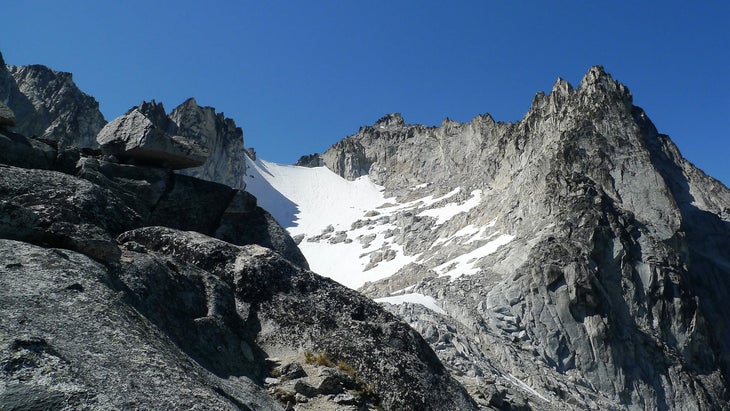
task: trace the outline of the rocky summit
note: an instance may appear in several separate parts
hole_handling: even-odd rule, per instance
[[[559,78],[549,93],[537,93],[522,121],[499,123],[486,113],[465,124],[446,119],[436,127],[410,124],[398,113],[388,114],[319,154],[305,155],[293,166],[270,163],[243,148],[243,133],[233,120],[190,99],[168,113],[160,102],[145,102],[106,124],[96,102],[73,85],[70,75],[39,66],[19,67],[0,65],[0,374],[0,409],[471,410],[730,410],[730,190],[685,160],[669,137],[660,133],[626,88],[599,66],[591,68],[576,88]]]
[[[61,149],[72,145],[80,147],[96,147],[96,135],[106,123],[102,114],[99,110],[99,104],[94,98],[82,92],[73,82],[71,73],[55,71],[41,65],[21,66],[6,65],[0,54],[0,101],[11,109],[16,117],[13,131],[28,136],[35,136],[47,143]]]
[[[225,117],[223,113],[216,113],[214,107],[200,107],[192,97],[176,108],[168,115],[165,111],[163,104],[154,101],[144,102],[106,125],[98,134],[96,139],[104,153],[124,162],[137,164],[160,165],[177,170],[181,174],[188,175],[242,189],[245,187],[245,150],[243,144],[243,133],[233,120]]]
[[[422,334],[455,378],[464,385],[480,407],[506,409],[716,410],[730,408],[728,385],[730,374],[730,308],[726,303],[730,289],[730,190],[685,160],[667,135],[660,134],[642,109],[634,105],[630,90],[598,66],[591,68],[576,88],[559,78],[549,93],[538,93],[521,122],[498,123],[487,113],[463,124],[447,119],[438,127],[407,124],[399,114],[388,115],[328,148],[320,157],[327,168],[307,169],[277,165],[260,160],[251,163],[251,190],[294,235],[313,269],[371,296]],[[312,196],[286,183],[288,179],[336,188]],[[335,184],[333,176],[350,181]],[[285,200],[292,206],[275,208]]]

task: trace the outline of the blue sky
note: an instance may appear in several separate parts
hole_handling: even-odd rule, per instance
[[[27,0],[3,5],[4,22],[0,27],[0,49],[8,64],[44,64],[57,70],[70,71],[80,88],[97,98],[108,121],[144,100],[157,99],[170,110],[192,95],[202,104],[216,107],[243,127],[246,146],[254,146],[262,158],[292,164],[300,155],[321,151],[389,112],[401,112],[407,122],[437,126],[445,116],[463,122],[488,111],[498,121],[517,121],[525,114],[536,91],[549,91],[558,75],[576,85],[591,65],[599,64],[633,91],[635,103],[645,109],[660,131],[670,135],[686,157],[708,173],[730,186],[730,2],[629,1],[599,2],[575,1],[308,1],[180,1],[68,2]]]

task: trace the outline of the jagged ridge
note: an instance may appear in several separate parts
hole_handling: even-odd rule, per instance
[[[463,125],[446,119],[438,128],[407,124],[396,114],[387,117],[332,146],[321,158],[328,167],[348,180],[365,174],[385,187],[388,194],[414,199],[412,187],[430,186],[416,191],[421,195],[447,192],[459,186],[465,193],[477,188],[483,192],[480,205],[440,225],[422,213],[400,226],[404,233],[396,237],[407,254],[420,255],[417,265],[390,279],[368,286],[368,293],[375,298],[410,285],[409,292],[434,296],[449,315],[437,316],[427,310],[395,309],[431,341],[443,360],[467,375],[522,378],[545,397],[527,401],[535,408],[553,409],[557,401],[611,408],[710,409],[728,403],[727,380],[729,374],[728,350],[730,314],[724,303],[730,287],[730,190],[686,161],[667,136],[659,134],[642,109],[633,105],[632,93],[598,66],[591,68],[576,89],[560,78],[549,94],[537,93],[525,118],[516,123],[498,123],[486,113]],[[442,249],[443,240],[471,225],[482,226],[496,217],[495,229],[517,236],[513,242],[472,264],[482,268],[478,274],[449,281],[430,270],[479,247],[482,243]],[[444,323],[449,327],[452,343],[443,344]],[[461,362],[465,355],[473,365]]]

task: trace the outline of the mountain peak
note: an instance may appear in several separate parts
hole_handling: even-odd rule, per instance
[[[579,88],[580,89],[589,94],[610,94],[614,95],[620,99],[632,103],[632,97],[631,93],[627,87],[612,78],[610,74],[606,72],[603,66],[597,65],[592,67],[591,67],[581,81]]]
[[[571,84],[561,77],[558,77],[552,88],[551,94],[558,94],[566,96],[572,92],[573,88]]]
[[[393,129],[403,127],[406,125],[405,122],[400,113],[391,113],[393,114],[388,114],[382,117],[374,123],[374,127],[384,129]]]
[[[195,98],[193,97],[191,97],[187,99],[177,108],[184,107],[189,107],[187,106],[194,107],[199,107],[199,106]]]
[[[161,118],[166,118],[167,116],[164,106],[162,102],[158,102],[154,99],[149,102],[144,101],[137,107],[130,109],[129,112],[136,110],[140,111],[142,113],[146,116],[152,119],[157,120]]]

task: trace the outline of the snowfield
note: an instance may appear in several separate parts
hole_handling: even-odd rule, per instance
[[[496,219],[485,226],[468,225],[447,238],[438,238],[428,252],[412,255],[404,255],[403,247],[395,242],[393,233],[399,229],[394,217],[398,212],[414,212],[417,216],[434,218],[434,227],[442,225],[461,213],[466,213],[480,204],[483,194],[481,190],[472,191],[470,197],[460,203],[449,200],[462,191],[460,187],[440,196],[430,195],[399,204],[395,198],[385,198],[383,187],[376,185],[366,176],[348,182],[325,167],[310,168],[276,164],[259,159],[253,161],[247,157],[247,190],[257,197],[259,205],[270,212],[293,237],[302,237],[299,247],[309,262],[312,271],[328,277],[350,288],[357,289],[367,283],[390,277],[410,263],[427,261],[444,246],[463,245],[472,251],[455,255],[433,269],[441,276],[448,276],[452,279],[477,273],[479,260],[511,241],[515,237],[495,230]],[[394,304],[409,303],[420,304],[436,312],[444,313],[433,298],[415,293],[409,293],[377,300]],[[425,188],[430,184],[422,184],[411,189]]]
[[[362,217],[364,213],[386,202],[383,193],[383,187],[373,184],[367,176],[351,181],[347,181],[325,167],[310,168],[276,164],[259,159],[252,161],[247,157],[248,176],[246,190],[257,197],[259,205],[271,213],[283,227],[287,229],[291,235],[319,233],[331,224],[336,230],[349,230],[351,223]]]

